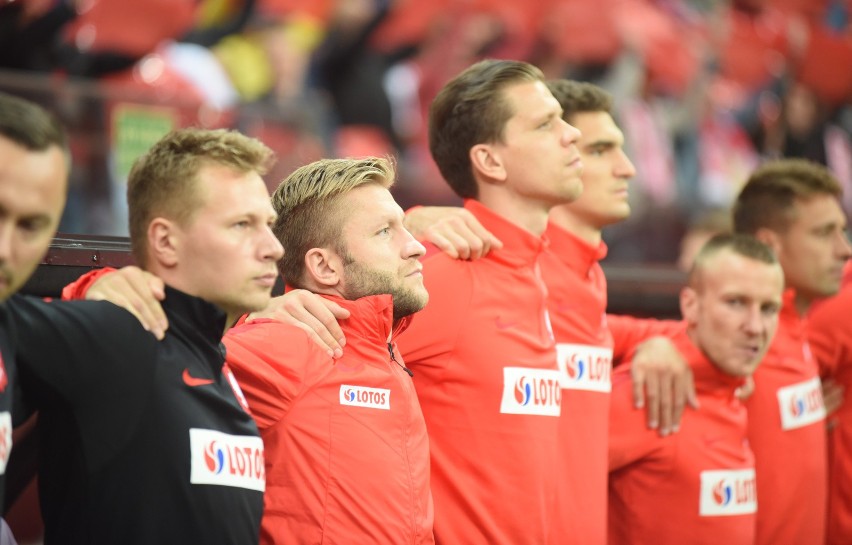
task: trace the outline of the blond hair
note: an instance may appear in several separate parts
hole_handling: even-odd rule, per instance
[[[186,226],[201,205],[200,196],[196,188],[199,173],[203,167],[211,165],[225,166],[241,173],[257,172],[260,176],[266,174],[273,159],[273,151],[259,141],[234,131],[224,130],[209,130],[191,128],[173,131],[162,138],[145,154],[135,161],[128,178],[127,199],[129,210],[129,227],[132,250],[137,263],[144,267],[147,260],[147,230],[151,220],[157,217],[165,217]]]
[[[349,212],[339,203],[345,194],[360,186],[373,183],[389,189],[395,180],[394,166],[391,160],[378,157],[368,157],[360,159],[323,159],[299,168],[287,177],[273,193],[272,204],[278,216],[272,230],[285,249],[284,257],[279,261],[279,271],[287,284],[294,287],[303,287],[304,257],[311,248],[333,247],[342,254],[346,253],[342,244],[341,231]]]
[[[779,261],[770,247],[749,234],[735,233],[724,233],[715,235],[702,246],[695,258],[688,276],[688,285],[694,289],[699,290],[704,273],[713,257],[725,250],[746,258],[769,265],[777,265]]]

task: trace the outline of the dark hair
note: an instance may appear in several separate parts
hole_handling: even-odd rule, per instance
[[[44,151],[53,146],[59,147],[65,154],[69,156],[67,135],[63,127],[53,115],[34,103],[21,98],[0,92],[0,134],[21,146],[31,151]]]
[[[827,195],[839,198],[842,194],[841,186],[825,167],[812,162],[800,159],[784,159],[768,162],[753,172],[737,197],[733,211],[734,228],[737,233],[755,234],[759,228],[768,228],[782,233],[789,226],[792,219],[793,207],[797,200],[806,200],[816,195]]]
[[[592,113],[599,112],[612,113],[613,99],[611,95],[599,86],[589,83],[563,79],[558,80],[550,80],[546,82],[549,89],[560,104],[563,110],[563,120],[570,123],[570,119],[575,115],[581,113]]]
[[[447,83],[440,91],[432,103],[429,116],[429,142],[431,154],[442,175],[456,194],[463,198],[477,198],[478,192],[469,156],[470,149],[477,144],[502,142],[505,124],[514,113],[503,96],[503,89],[511,85],[526,82],[544,81],[542,71],[527,62],[504,60],[484,60],[473,65]]]

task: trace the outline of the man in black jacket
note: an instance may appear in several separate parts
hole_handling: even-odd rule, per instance
[[[12,427],[20,423],[22,416],[20,411],[13,411],[13,401],[17,401],[14,391],[17,386],[17,369],[15,363],[15,347],[8,308],[5,303],[29,278],[45,254],[59,222],[65,202],[69,160],[66,134],[56,119],[35,104],[0,92],[0,513],[2,509],[7,464],[12,447]],[[3,522],[0,531],[0,543],[4,544],[14,542]]]
[[[242,313],[263,308],[268,302],[282,248],[269,227],[276,217],[262,177],[272,153],[265,145],[234,132],[187,129],[168,134],[134,165],[128,183],[131,243],[136,261],[166,282],[164,309],[170,325],[161,343],[128,312],[104,301],[49,303],[20,298],[9,302],[15,327],[22,387],[35,408],[39,408],[40,460],[40,490],[47,543],[199,543],[210,544],[257,543],[265,484],[263,445],[238,386],[224,362],[224,351],[220,342],[225,326]]]

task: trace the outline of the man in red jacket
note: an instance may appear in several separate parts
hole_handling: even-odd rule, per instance
[[[544,235],[550,208],[573,200],[580,195],[582,164],[576,144],[579,132],[562,119],[562,108],[547,88],[540,70],[524,62],[490,60],[475,64],[448,82],[431,104],[429,136],[432,155],[446,181],[465,202],[464,207],[503,241],[503,247],[476,261],[464,261],[437,252],[424,260],[424,277],[431,301],[399,341],[411,369],[429,429],[437,542],[450,544],[535,545],[546,543],[554,511],[558,457],[557,440],[561,417],[561,389],[554,342],[546,305],[546,289],[540,275],[540,257],[548,242]]]
[[[554,470],[558,487],[554,515],[550,520],[549,543],[562,545],[602,545],[606,543],[607,515],[607,455],[609,416],[610,373],[614,339],[605,313],[607,302],[606,280],[599,263],[608,250],[602,239],[602,229],[623,220],[630,214],[626,188],[636,171],[623,149],[624,137],[611,115],[612,97],[596,85],[565,80],[548,81],[548,87],[563,108],[563,119],[581,131],[578,147],[583,161],[583,192],[577,200],[551,209],[546,232],[549,242],[540,260],[542,277],[548,288],[548,310],[557,344],[559,368],[563,375],[562,410],[571,417],[561,419],[559,437],[560,459]],[[454,257],[474,258],[502,248],[502,243],[480,225],[467,209],[422,207],[409,210],[405,223],[418,235],[433,242]],[[668,404],[659,412],[658,390],[689,390],[689,371],[684,367],[648,368],[659,360],[646,355],[661,356],[660,350],[669,351],[671,347],[652,342],[647,352],[641,352],[631,368],[637,376],[637,399],[644,401],[644,383],[648,383],[648,405],[650,421],[666,435],[677,422],[680,411]],[[678,354],[668,354],[680,364]],[[669,397],[684,398],[681,393]]]
[[[814,300],[836,293],[839,288],[844,264],[852,253],[845,231],[846,220],[839,201],[841,190],[838,182],[824,167],[801,160],[781,160],[768,163],[752,173],[737,199],[734,210],[735,232],[755,235],[774,250],[784,271],[786,291],[777,334],[762,364],[754,375],[755,392],[747,402],[749,414],[749,440],[755,454],[759,503],[756,543],[760,545],[794,545],[824,542],[826,529],[827,475],[825,413],[817,364],[812,355],[806,337],[805,315]]]
[[[410,315],[422,309],[428,299],[419,261],[425,250],[402,226],[403,213],[388,190],[394,180],[393,166],[383,158],[322,160],[296,170],[276,190],[272,200],[278,216],[273,228],[286,250],[278,268],[288,285],[320,294],[350,311],[350,318],[341,324],[349,342],[337,363],[297,327],[270,320],[258,320],[237,326],[226,334],[227,360],[244,391],[266,446],[267,487],[260,543],[432,543],[432,500],[429,488],[429,450],[426,428],[409,372],[395,347],[396,336],[408,326]]]
[[[746,408],[735,395],[747,376],[754,372],[767,350],[777,328],[783,289],[783,272],[770,248],[746,235],[719,235],[707,243],[697,256],[686,287],[681,291],[681,309],[688,328],[673,339],[691,365],[702,410],[685,412],[681,432],[663,438],[642,426],[643,414],[632,405],[629,363],[613,373],[610,453],[609,544],[642,545],[708,544],[753,545],[758,501],[756,492],[754,456],[748,445]]]
[[[432,543],[433,506],[429,485],[429,450],[425,424],[408,369],[396,347],[396,335],[407,328],[411,314],[421,309],[428,299],[418,261],[425,249],[404,229],[402,211],[389,193],[396,173],[386,159],[368,158],[361,160],[322,160],[298,169],[281,184],[272,198],[277,217],[273,229],[286,250],[278,268],[288,285],[309,296],[298,299],[282,296],[305,313],[333,307],[349,317],[340,323],[349,343],[335,355],[307,331],[303,322],[278,313],[275,319],[242,320],[224,337],[228,363],[237,378],[263,438],[266,458],[266,489],[260,543]],[[103,269],[66,288],[69,296],[144,301],[156,308],[155,289],[160,280],[132,266],[115,271]]]
[[[825,409],[817,364],[807,340],[805,315],[813,301],[838,292],[844,264],[852,253],[845,231],[846,220],[839,201],[841,189],[837,180],[822,166],[802,160],[780,160],[767,163],[752,174],[736,200],[733,219],[736,232],[754,236],[771,247],[776,254],[784,272],[785,288],[777,333],[760,367],[754,374],[755,391],[746,403],[749,416],[749,442],[754,452],[759,502],[755,543],[759,545],[799,545],[803,543],[824,543],[826,534],[828,473],[827,468]]]
[[[296,170],[275,191],[272,202],[279,217],[272,228],[286,250],[278,268],[289,286],[305,289],[335,302],[350,312],[350,317],[340,323],[348,341],[340,360],[336,362],[301,329],[277,321],[261,319],[239,325],[226,334],[227,359],[242,388],[265,442],[267,485],[260,543],[379,543],[432,544],[433,508],[429,485],[429,454],[426,427],[409,371],[396,347],[396,336],[408,327],[410,315],[422,309],[428,299],[419,261],[425,250],[403,226],[403,213],[388,191],[394,180],[394,169],[385,158],[357,159],[322,160]]]
[[[829,470],[827,545],[846,545],[852,535],[852,395],[847,393],[852,391],[852,306],[852,263],[847,262],[843,285],[838,295],[818,304],[809,316],[807,337],[814,355],[820,366],[822,377],[831,379],[843,389],[843,398],[837,411],[828,417],[828,440]]]

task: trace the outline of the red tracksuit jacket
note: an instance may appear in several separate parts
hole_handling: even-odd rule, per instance
[[[746,403],[749,414],[749,441],[754,452],[760,505],[757,518],[756,545],[786,545],[821,544],[825,540],[827,501],[827,465],[825,415],[817,366],[807,341],[805,320],[797,314],[794,304],[794,291],[786,290],[777,332],[768,352],[754,376],[755,391]],[[668,334],[677,329],[677,322],[642,321],[637,327],[632,319],[614,319],[610,317],[609,323],[615,339],[615,355],[629,354],[636,343],[653,334]]]
[[[758,501],[755,480],[754,457],[747,441],[747,415],[745,407],[733,394],[744,380],[720,372],[689,339],[684,332],[672,339],[692,368],[701,409],[697,411],[688,409],[683,416],[681,429],[678,433],[664,437],[645,426],[646,411],[634,407],[629,365],[620,367],[613,373],[610,452],[609,544],[614,545],[753,545]]]
[[[353,544],[357,543],[432,544],[433,505],[429,487],[429,450],[425,424],[410,376],[403,370],[403,361],[391,338],[393,309],[389,294],[350,301],[328,297],[352,312],[350,318],[340,322],[347,340],[342,359],[334,361],[298,328],[266,320],[239,325],[226,333],[227,361],[239,381],[261,433],[266,451],[266,490],[261,532],[261,544]],[[406,326],[402,323],[394,332],[394,336]]]
[[[831,417],[832,428],[828,432],[829,475],[827,545],[848,545],[852,540],[852,266],[847,266],[843,287],[838,295],[817,305],[809,316],[808,325],[808,337],[811,348],[820,366],[822,375],[831,378],[846,389],[842,405]]]
[[[756,545],[787,545],[822,544],[825,538],[827,493],[827,463],[825,413],[817,364],[810,352],[806,336],[806,324],[795,309],[793,290],[786,290],[777,332],[768,352],[754,376],[755,391],[746,403],[749,413],[749,438],[756,460],[759,506]]]
[[[548,288],[548,306],[557,346],[558,363],[562,376],[562,416],[559,434],[560,459],[557,468],[557,499],[549,539],[552,545],[605,545],[607,529],[607,467],[612,348],[613,342],[605,314],[607,302],[606,280],[598,261],[606,256],[606,244],[592,246],[568,231],[550,223],[546,233],[551,244],[542,255],[541,264],[542,277]]]
[[[398,341],[414,374],[414,381],[429,431],[432,466],[432,486],[435,499],[435,542],[451,545],[540,545],[547,542],[557,482],[557,445],[561,400],[560,376],[556,364],[556,351],[546,311],[546,290],[538,272],[538,261],[545,241],[516,226],[474,201],[464,204],[487,229],[503,240],[504,247],[477,261],[456,260],[439,252],[423,260],[424,280],[430,295],[429,303]]]

